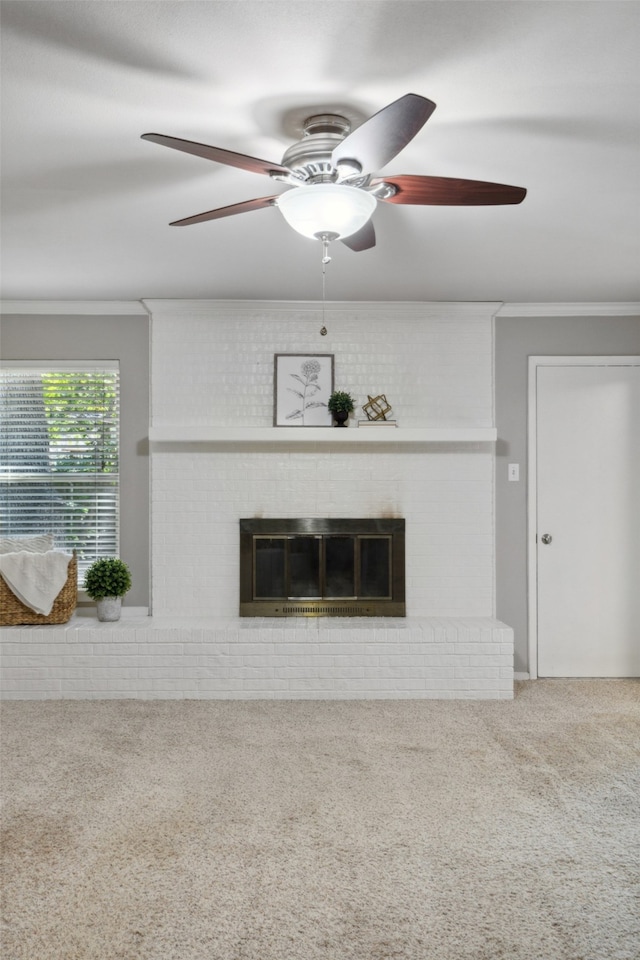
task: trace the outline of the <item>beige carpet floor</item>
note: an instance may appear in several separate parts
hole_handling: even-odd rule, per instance
[[[3,960],[425,960],[637,960],[640,956],[640,683],[635,681],[539,681],[519,684],[514,702],[232,702],[190,701],[10,702],[2,707],[3,791]]]

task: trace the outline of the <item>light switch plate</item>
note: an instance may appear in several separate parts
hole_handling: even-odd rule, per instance
[[[519,481],[519,463],[509,463],[508,466],[508,481],[515,482]]]

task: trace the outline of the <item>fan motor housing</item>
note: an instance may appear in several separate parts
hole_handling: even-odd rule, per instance
[[[351,123],[346,117],[335,114],[319,114],[307,118],[303,125],[304,134],[301,140],[291,145],[283,155],[282,165],[288,167],[300,177],[309,182],[334,182],[340,177],[330,158],[334,149],[351,131]],[[358,186],[364,185],[369,177],[364,176],[355,183],[349,178],[351,183]]]

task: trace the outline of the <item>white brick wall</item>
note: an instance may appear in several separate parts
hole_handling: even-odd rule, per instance
[[[274,353],[334,353],[336,388],[349,390],[361,403],[369,394],[386,393],[396,416],[405,427],[445,424],[491,426],[493,420],[492,397],[492,315],[498,304],[328,303],[324,319],[329,333],[321,337],[322,312],[317,305],[281,302],[147,301],[152,314],[152,406],[154,421],[218,422],[225,425],[271,426],[272,420]]]
[[[490,445],[444,445],[416,448],[338,450],[319,446],[311,452],[288,445],[273,449],[223,450],[195,444],[155,447],[152,457],[153,550],[152,555],[153,611],[156,616],[235,617],[238,603],[238,519],[255,516],[404,516],[407,522],[407,616],[491,616],[494,608],[493,449]],[[323,352],[335,354],[336,388],[349,390],[359,402],[384,391],[401,426],[492,425],[492,304],[328,304],[326,310],[327,337],[319,336],[323,316],[317,305],[284,303],[152,302],[152,406],[154,423],[206,422],[232,426],[272,426],[274,353]]]

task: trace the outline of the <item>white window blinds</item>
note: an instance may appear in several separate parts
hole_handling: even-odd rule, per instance
[[[0,528],[4,537],[54,533],[56,547],[77,550],[80,572],[99,556],[118,556],[119,468],[119,371],[117,362],[96,362],[64,363],[53,361],[49,363],[4,363],[0,371]]]

